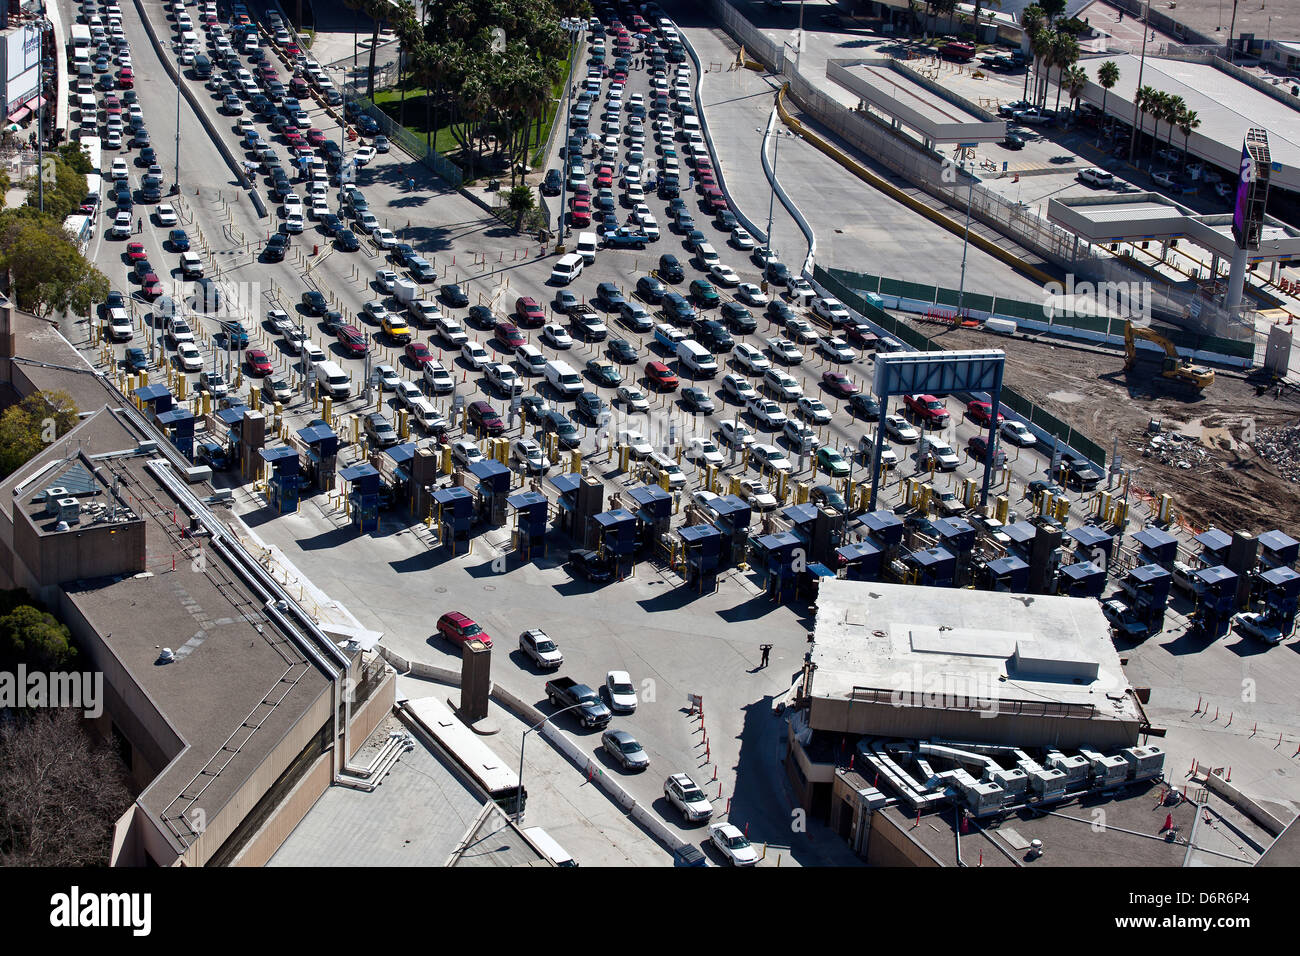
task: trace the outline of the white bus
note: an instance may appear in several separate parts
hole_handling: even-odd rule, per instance
[[[527,794],[519,779],[517,772],[511,769],[507,762],[490,749],[472,730],[461,722],[446,705],[433,696],[419,699],[409,699],[401,705],[433,738],[462,771],[470,777],[497,805],[510,814],[522,811],[526,803]]]
[[[71,31],[71,35],[72,45],[74,50],[79,50],[88,48],[91,43],[91,35],[89,26],[82,24],[73,24]]]

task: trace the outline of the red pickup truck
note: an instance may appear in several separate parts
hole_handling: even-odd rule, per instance
[[[931,428],[941,427],[949,422],[949,414],[943,402],[934,396],[927,394],[909,395],[905,397],[905,405],[923,426]]]

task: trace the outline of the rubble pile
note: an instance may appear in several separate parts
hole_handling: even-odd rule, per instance
[[[1253,445],[1255,452],[1275,466],[1283,477],[1292,482],[1300,482],[1300,425],[1262,429],[1257,432]]]
[[[1152,458],[1167,466],[1188,470],[1208,462],[1209,452],[1192,437],[1175,433],[1171,434],[1148,434],[1142,450],[1143,458]]]

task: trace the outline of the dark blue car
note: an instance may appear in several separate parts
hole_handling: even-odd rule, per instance
[[[169,240],[174,251],[186,251],[190,249],[190,241],[187,234],[184,229],[177,228],[170,231],[169,236]]]
[[[148,367],[148,358],[143,348],[133,347],[126,350],[124,358],[124,364],[127,369],[132,372],[145,371]]]

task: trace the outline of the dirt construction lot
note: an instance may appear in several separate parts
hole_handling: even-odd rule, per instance
[[[1228,531],[1241,529],[1257,533],[1278,527],[1294,536],[1300,529],[1300,487],[1255,448],[1272,430],[1300,424],[1300,397],[1288,392],[1277,398],[1272,390],[1261,393],[1240,377],[1219,371],[1214,384],[1199,398],[1183,397],[1159,385],[1158,368],[1142,362],[1132,373],[1123,371],[1123,353],[1018,339],[999,339],[996,344],[1007,352],[1006,383],[1107,448],[1117,436],[1123,463],[1139,469],[1132,483],[1150,494],[1172,493],[1176,512],[1199,530],[1213,525]],[[990,348],[990,336],[981,332],[916,323],[916,327],[950,349]],[[1151,419],[1160,420],[1162,436],[1153,442],[1146,430]]]

